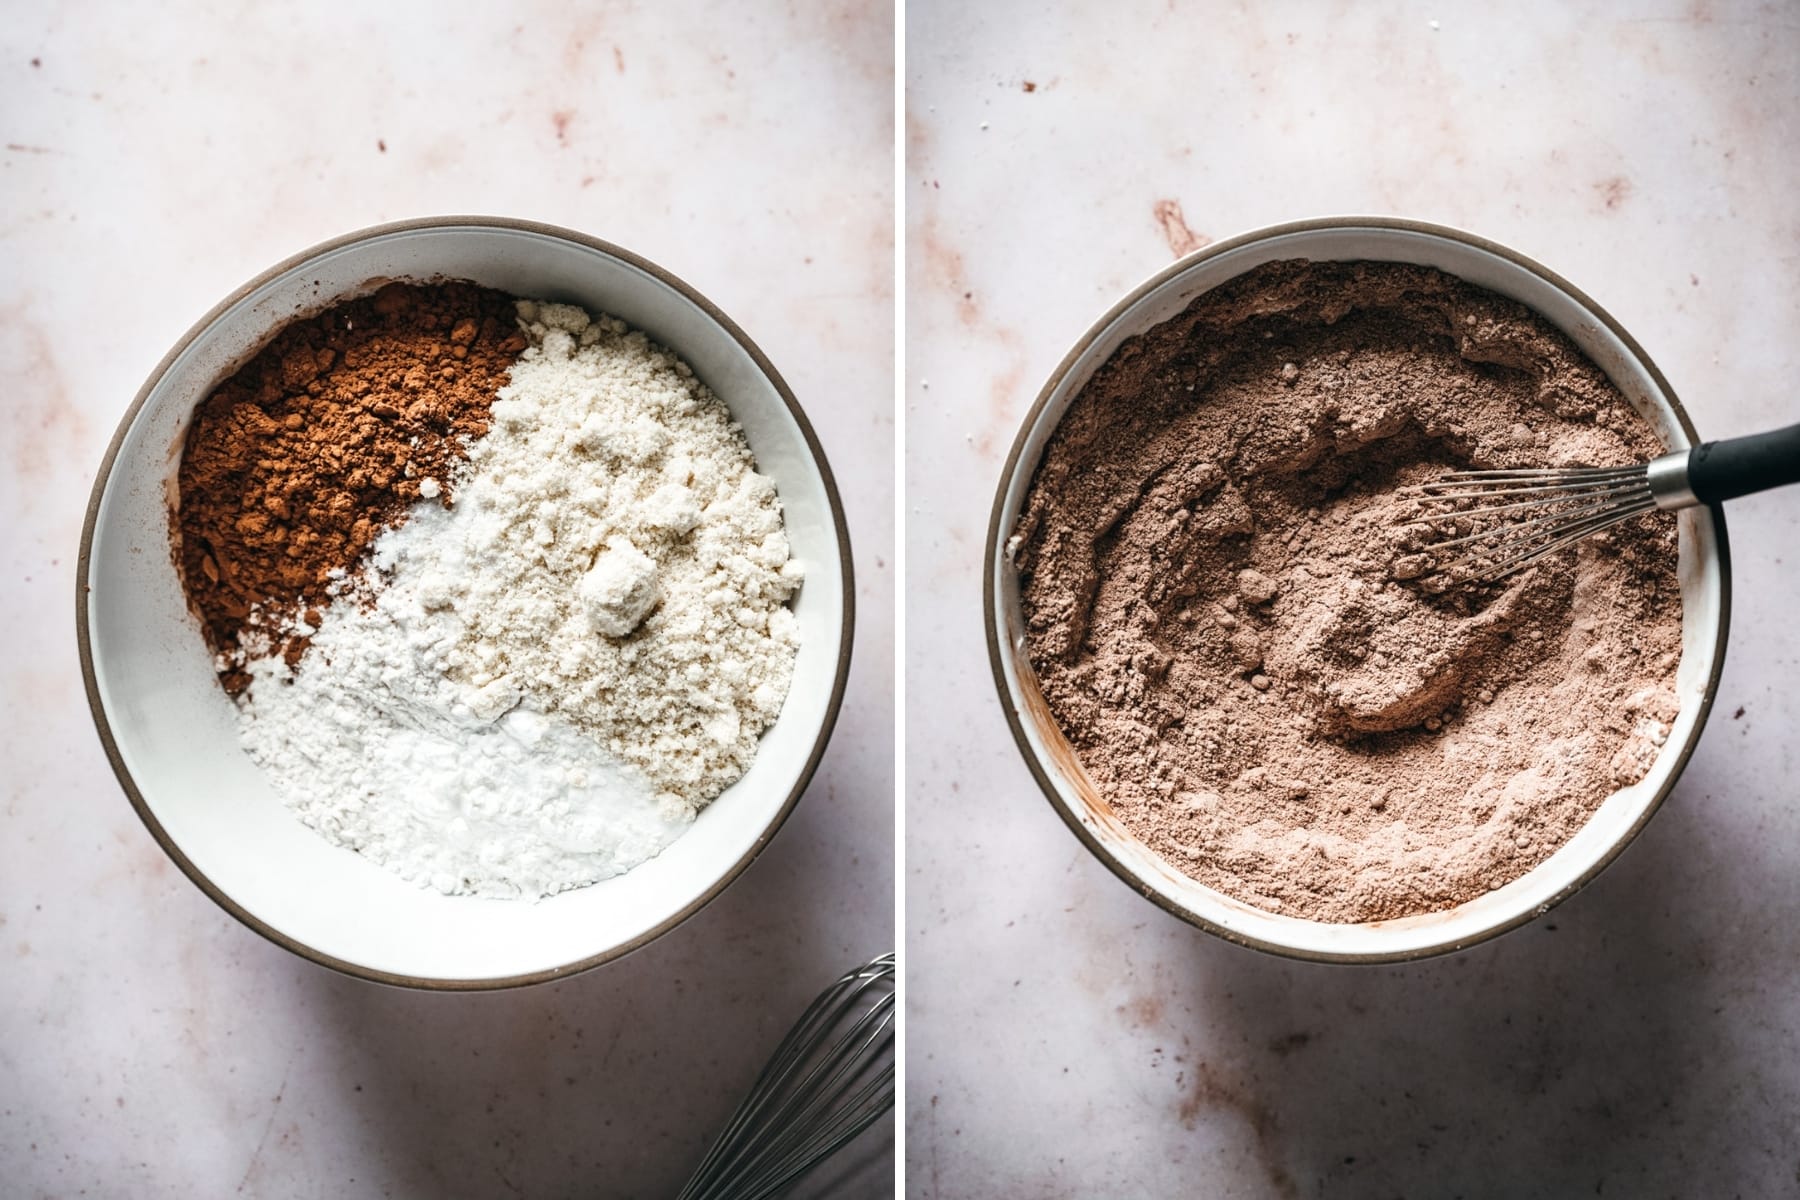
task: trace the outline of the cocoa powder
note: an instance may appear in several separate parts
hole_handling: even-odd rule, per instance
[[[1495,586],[1457,587],[1429,570],[1399,488],[1452,468],[1629,464],[1661,452],[1656,437],[1606,378],[1561,333],[1521,306],[1432,270],[1398,265],[1271,263],[1201,297],[1183,314],[1124,344],[1083,388],[1045,451],[1016,532],[1028,651],[1047,703],[1096,784],[1134,835],[1195,879],[1257,906],[1333,923],[1392,918],[1448,908],[1522,875],[1569,839],[1610,791],[1646,772],[1674,716],[1680,613],[1673,518],[1664,513],[1638,518]]]
[[[512,297],[470,283],[450,282],[419,286],[396,283],[288,325],[199,405],[189,428],[178,478],[178,560],[187,595],[220,659],[222,684],[235,695],[249,682],[240,665],[247,642],[268,643],[294,660],[305,647],[304,636],[246,638],[247,631],[282,628],[322,601],[332,574],[351,569],[383,530],[397,523],[414,501],[439,493],[449,503],[450,468],[487,429],[489,407],[527,341],[517,327]]]

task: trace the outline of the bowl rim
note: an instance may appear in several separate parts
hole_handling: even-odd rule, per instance
[[[1010,698],[1006,670],[1012,655],[1001,637],[996,584],[998,563],[1011,527],[1002,528],[1008,489],[1021,469],[1025,446],[1040,416],[1077,361],[1118,319],[1146,295],[1205,261],[1255,243],[1291,234],[1326,230],[1377,229],[1444,239],[1497,256],[1544,280],[1579,304],[1624,345],[1666,398],[1680,426],[1692,445],[1700,443],[1696,429],[1670,383],[1642,347],[1607,310],[1563,277],[1519,251],[1459,228],[1403,217],[1364,215],[1344,215],[1302,219],[1255,228],[1192,251],[1155,273],[1124,296],[1084,331],[1053,371],[1024,415],[1001,471],[990,515],[983,560],[983,620],[992,676],[1004,716],[1022,758],[1047,801],[1084,846],[1123,882],[1165,911],[1223,940],[1283,958],[1335,964],[1373,964],[1415,961],[1466,949],[1537,919],[1590,883],[1630,845],[1672,792],[1700,740],[1716,697],[1725,658],[1731,611],[1730,553],[1723,506],[1708,505],[1715,528],[1720,576],[1719,616],[1713,659],[1691,736],[1680,749],[1674,767],[1637,820],[1575,879],[1544,902],[1475,933],[1408,950],[1345,953],[1301,949],[1228,929],[1152,889],[1083,825],[1067,805],[1027,737],[1021,714]]]
[[[380,223],[333,237],[285,258],[235,289],[190,327],[156,365],[121,418],[98,469],[82,525],[75,583],[77,639],[84,687],[95,726],[112,769],[140,819],[159,846],[197,887],[239,922],[284,949],[341,974],[381,984],[430,991],[498,991],[572,977],[638,950],[687,920],[726,889],[773,840],[813,778],[841,711],[854,640],[855,595],[851,545],[840,493],[822,445],[788,384],[757,344],[730,317],[686,281],[655,262],[611,242],[559,226],[525,219],[477,215],[443,215]],[[677,292],[735,340],[773,387],[799,429],[827,496],[841,562],[842,619],[831,693],[815,741],[789,793],[746,853],[699,895],[661,923],[627,941],[564,966],[502,977],[445,979],[405,975],[356,964],[322,952],[278,930],[241,907],[188,859],[159,823],[122,759],[99,690],[90,641],[88,601],[90,556],[100,505],[122,444],[150,396],[176,359],[239,301],[272,280],[326,254],[357,243],[408,232],[473,228],[526,233],[577,244],[639,269]]]

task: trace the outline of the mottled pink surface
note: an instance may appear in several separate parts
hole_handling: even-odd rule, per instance
[[[19,1196],[670,1196],[793,1018],[826,981],[892,944],[893,127],[892,10],[882,3],[764,6],[521,4],[163,5],[12,4],[0,32],[0,386],[7,402],[0,487],[0,589],[8,616],[0,728],[0,1194]],[[858,635],[850,688],[834,740],[809,793],[765,854],[704,912],[641,952],[577,979],[516,993],[476,996],[406,994],[338,977],[266,943],[215,907],[169,863],[135,818],[100,751],[79,679],[73,616],[75,551],[93,474],[120,415],[163,352],[209,307],[257,271],[319,240],[382,220],[460,211],[558,222],[625,245],[669,267],[733,315],[776,363],[810,413],[842,486],[857,556]],[[869,1135],[812,1193],[883,1196],[891,1189],[893,1137]]]
[[[1292,218],[1354,212],[1391,213],[1463,226],[1535,256],[1599,300],[1648,348],[1708,438],[1800,420],[1800,13],[1783,4],[1519,3],[1491,12],[1453,4],[1108,4],[1076,17],[1035,5],[914,0],[907,18],[907,812],[905,945],[909,960],[907,1192],[928,1200],[1004,1196],[1776,1196],[1800,1192],[1800,737],[1800,636],[1789,601],[1800,566],[1800,490],[1733,503],[1733,641],[1710,728],[1666,808],[1600,880],[1546,918],[1461,955],[1403,968],[1336,968],[1292,963],[1226,945],[1165,915],[1118,882],[1064,828],[1020,762],[994,696],[981,632],[980,557],[999,469],[1025,408],[1076,337],[1127,290],[1193,244]]]

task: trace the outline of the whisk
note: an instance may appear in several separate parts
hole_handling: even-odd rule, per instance
[[[676,1200],[765,1200],[779,1195],[893,1107],[895,1092],[894,1021],[895,997],[895,955],[889,952],[845,974],[817,997],[789,1032]]]
[[[1455,579],[1491,583],[1529,566],[1546,555],[1619,522],[1646,512],[1710,504],[1800,481],[1800,424],[1763,433],[1703,444],[1630,466],[1456,471],[1408,490],[1427,510],[1404,525],[1431,525],[1441,536],[1423,548],[1433,565]],[[1461,555],[1447,559],[1445,552],[1459,549]]]

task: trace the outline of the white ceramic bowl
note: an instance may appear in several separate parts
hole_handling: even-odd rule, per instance
[[[1671,449],[1690,446],[1698,437],[1666,380],[1618,323],[1572,285],[1517,252],[1458,230],[1389,218],[1343,217],[1280,225],[1223,241],[1181,260],[1137,288],[1088,330],[1055,370],[1025,420],[1004,470],[989,528],[984,574],[985,620],[995,681],[1019,747],[1045,794],[1079,838],[1119,876],[1164,909],[1229,940],[1297,958],[1337,961],[1396,961],[1454,950],[1488,938],[1540,915],[1592,878],[1627,845],[1664,799],[1690,756],[1712,703],[1724,655],[1729,608],[1729,563],[1723,515],[1698,507],[1679,513],[1679,575],[1683,597],[1682,655],[1676,678],[1681,709],[1655,765],[1642,781],[1612,794],[1573,838],[1532,871],[1500,889],[1441,913],[1362,924],[1326,924],[1253,908],[1193,880],[1137,840],[1113,815],[1045,706],[1024,646],[1017,576],[1004,551],[1047,441],[1081,387],[1125,340],[1175,316],[1201,294],[1263,263],[1285,259],[1399,262],[1433,267],[1525,304],[1563,331],[1607,374]]]
[[[201,320],[156,368],[122,421],[99,473],[82,535],[76,600],[82,663],[93,713],[115,771],[149,830],[190,878],[233,915],[289,950],[348,973],[389,983],[446,989],[494,988],[543,981],[596,965],[643,945],[700,909],[746,867],[789,814],[819,761],[839,708],[851,647],[853,592],[847,531],[835,484],[813,431],[780,375],[738,327],[684,282],[627,251],[566,230],[512,220],[453,217],[406,222],[357,232],[305,252],[252,280]],[[414,886],[353,852],[331,846],[292,816],[237,742],[231,703],[215,681],[197,620],[189,612],[170,552],[170,504],[185,430],[197,402],[290,318],[393,280],[441,278],[466,279],[524,297],[565,301],[622,318],[683,356],[742,426],[759,466],[777,484],[794,553],[806,566],[806,580],[793,605],[802,639],[790,695],[747,774],[715,800],[668,850],[624,875],[536,903],[445,896]]]

